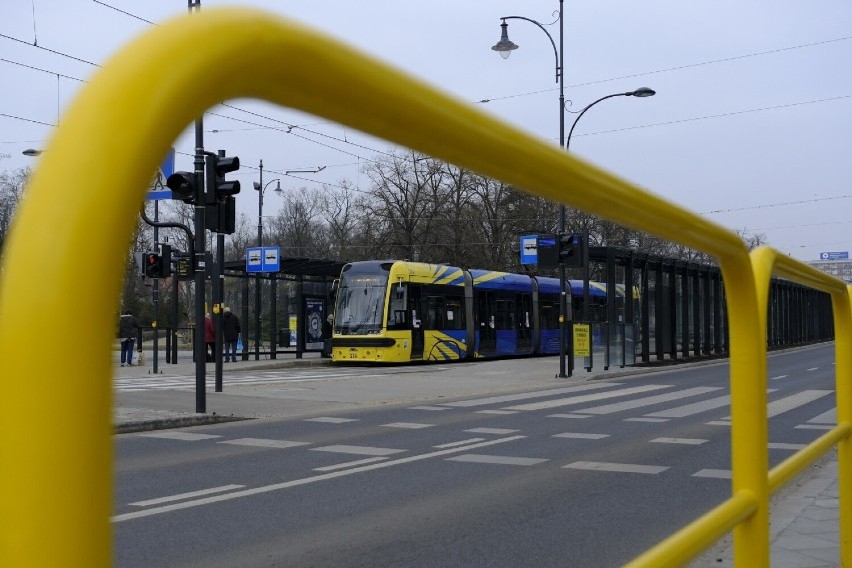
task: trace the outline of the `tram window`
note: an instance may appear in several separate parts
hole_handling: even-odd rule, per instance
[[[390,296],[387,327],[389,329],[408,329],[408,322],[406,314],[407,304],[407,287],[400,285],[394,285]]]
[[[558,329],[558,314],[559,308],[557,303],[552,301],[540,301],[540,307],[541,329]]]
[[[504,298],[496,298],[496,329],[515,329],[516,303],[514,299]]]
[[[445,296],[427,296],[427,329],[435,329],[458,330],[464,328],[462,305],[461,298]]]

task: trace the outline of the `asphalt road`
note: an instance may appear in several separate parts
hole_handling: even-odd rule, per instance
[[[116,436],[115,563],[122,567],[399,566],[617,566],[627,561],[729,496],[728,366],[724,363],[607,380],[570,382],[497,396],[483,395],[383,407],[363,407],[299,418],[250,421]],[[832,345],[769,356],[770,463],[774,465],[824,432],[823,425],[834,421]]]

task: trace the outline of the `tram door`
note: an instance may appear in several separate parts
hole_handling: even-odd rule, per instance
[[[409,311],[411,315],[412,336],[411,355],[411,359],[422,359],[424,348],[424,323],[423,318],[424,312],[422,308],[421,293],[421,286],[411,285],[409,297]]]
[[[517,314],[516,312],[515,321],[517,329],[517,352],[522,353],[527,352],[531,350],[532,314],[532,309],[531,296],[528,294],[519,294],[516,306]]]
[[[496,338],[495,301],[493,292],[480,292],[477,296],[477,306],[476,321],[478,326],[479,336],[479,352],[485,354],[493,354],[496,350]]]

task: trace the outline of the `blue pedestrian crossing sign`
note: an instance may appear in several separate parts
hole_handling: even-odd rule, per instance
[[[165,180],[174,172],[175,150],[171,148],[158,169],[156,175],[154,182],[151,189],[146,196],[146,200],[155,200],[172,199],[172,194],[171,190],[165,187]]]

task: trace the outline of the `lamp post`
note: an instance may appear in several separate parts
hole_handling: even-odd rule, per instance
[[[280,186],[280,178],[271,180],[265,185],[263,183],[263,163],[260,159],[259,168],[260,174],[259,181],[253,184],[254,189],[258,191],[258,214],[257,237],[257,246],[261,248],[263,243],[262,236],[262,222],[263,196],[264,192],[269,185],[274,182],[278,182],[275,192],[280,193],[282,190]],[[256,294],[255,323],[255,360],[259,360],[260,355],[261,317],[261,284],[259,276],[256,276],[256,283],[255,290]]]
[[[642,87],[630,92],[613,93],[602,97],[585,106],[575,119],[568,134],[565,144],[566,151],[569,149],[572,134],[580,118],[593,106],[605,100],[616,97],[623,96],[644,98],[655,95],[656,91],[646,87]],[[590,272],[588,260],[588,228],[584,226],[583,231],[584,253],[585,257],[583,260],[583,320],[588,319],[589,305],[590,301],[589,296],[589,282]],[[561,267],[560,278],[564,273],[564,267]]]
[[[491,49],[498,52],[504,59],[508,58],[512,51],[520,47],[508,39],[508,27],[507,20],[516,19],[527,21],[535,25],[545,33],[553,46],[556,64],[555,69],[556,82],[559,83],[559,143],[561,148],[565,143],[564,88],[564,59],[563,8],[564,0],[559,0],[559,5],[557,21],[559,22],[559,46],[557,51],[556,43],[551,35],[539,21],[520,16],[511,16],[501,17],[501,39]],[[558,378],[565,378],[570,376],[570,370],[566,375],[567,318],[566,270],[564,264],[560,262],[559,267],[560,293],[560,364]],[[559,234],[565,233],[566,215],[566,207],[560,203],[559,226]]]

